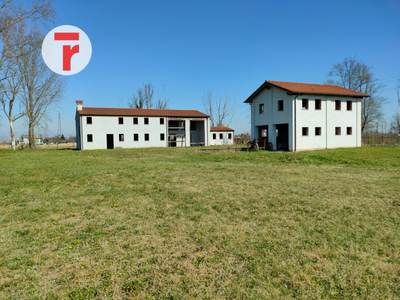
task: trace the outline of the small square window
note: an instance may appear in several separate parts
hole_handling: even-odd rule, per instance
[[[335,100],[335,110],[341,110],[341,100]]]
[[[283,100],[279,100],[278,103],[278,111],[283,111],[284,109],[284,101]]]
[[[308,136],[308,127],[302,127],[302,135],[304,136]]]
[[[93,142],[93,135],[92,134],[88,134],[87,137],[87,142]]]
[[[321,110],[321,99],[315,99],[315,110]]]
[[[119,141],[122,142],[124,141],[124,134],[119,134]]]
[[[92,117],[87,117],[87,124],[92,124]]]
[[[134,141],[139,141],[139,134],[134,134]]]
[[[119,124],[124,124],[123,119],[123,117],[119,117],[118,119],[120,120],[118,120]]]
[[[315,134],[316,136],[320,136],[321,134],[321,127],[315,127]]]
[[[347,131],[346,129],[347,132],[347,135],[352,135],[352,127],[347,127]]]
[[[219,139],[223,139],[223,134],[221,132],[219,135]]]
[[[228,139],[232,139],[232,133],[228,133]]]
[[[302,109],[304,110],[308,110],[308,99],[302,99]]]
[[[216,140],[216,133],[213,133],[213,139]]]
[[[139,118],[135,117],[133,119],[133,124],[137,125],[138,123],[138,119]]]
[[[163,141],[165,140],[165,135],[166,134],[162,133],[160,135],[160,140]]]
[[[164,125],[164,118],[160,118],[160,125]]]
[[[341,135],[341,127],[335,127],[335,135]]]
[[[147,125],[149,124],[149,118],[144,118],[144,124]]]
[[[264,104],[262,103],[263,104],[259,104],[259,113],[262,114],[264,113]]]
[[[352,101],[348,101],[346,102],[347,104],[347,111],[352,111]]]
[[[145,141],[149,141],[149,134],[147,133],[144,135]]]

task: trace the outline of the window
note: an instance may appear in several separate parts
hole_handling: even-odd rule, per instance
[[[164,125],[164,118],[160,118],[160,125]]]
[[[124,141],[124,134],[119,134],[119,141],[122,142]]]
[[[223,134],[221,132],[219,135],[219,139],[223,139]]]
[[[335,100],[335,110],[341,110],[341,100]]]
[[[92,124],[92,117],[87,117],[87,124]]]
[[[321,110],[321,99],[315,99],[315,110]]]
[[[347,135],[352,135],[352,127],[347,127]]]
[[[134,134],[134,141],[139,141],[139,134]]]
[[[278,103],[278,111],[283,111],[284,109],[284,104],[283,100],[279,100]]]
[[[118,120],[119,124],[124,124],[123,119],[123,117],[119,117],[119,122]]]
[[[87,142],[93,142],[93,135],[92,134],[88,134],[87,137]]]
[[[315,127],[315,136],[320,136],[321,134],[321,127]]]
[[[144,135],[145,141],[149,141],[149,134],[147,133]]]
[[[137,125],[138,123],[138,118],[136,117],[134,118],[133,119],[133,124]]]
[[[341,127],[335,127],[335,135],[341,135]]]
[[[352,111],[352,101],[348,101],[346,102],[347,104],[347,111]]]
[[[308,99],[302,99],[302,109],[304,110],[308,110]]]
[[[259,113],[262,114],[264,113],[264,104],[262,103],[263,104],[259,104]]]
[[[262,129],[261,133],[261,137],[263,138],[267,138],[267,129]]]
[[[302,127],[302,135],[304,136],[308,136],[308,127]]]
[[[228,139],[232,139],[232,133],[228,133]]]
[[[196,122],[190,122],[190,130],[192,131],[196,131],[197,129],[197,127]]]
[[[216,140],[216,133],[213,133],[213,139]]]
[[[149,118],[144,118],[144,124],[147,125],[149,124]]]
[[[165,140],[165,135],[166,134],[162,133],[160,135],[160,140],[163,141]]]

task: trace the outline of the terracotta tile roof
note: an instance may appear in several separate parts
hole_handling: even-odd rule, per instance
[[[234,131],[234,130],[228,127],[210,127],[210,131],[217,131],[221,132],[226,131]]]
[[[369,95],[359,92],[342,87],[335,85],[319,84],[297,83],[292,82],[272,81],[266,81],[247,99],[246,99],[245,103],[249,103],[253,98],[267,86],[273,86],[278,87],[287,91],[288,92],[295,94],[299,93],[304,94],[333,95],[339,96],[362,97],[368,97]]]
[[[144,109],[122,108],[103,108],[87,107],[83,107],[82,110],[79,110],[78,113],[85,116],[135,116],[158,117],[184,117],[205,118],[209,116],[196,110],[183,110],[161,109]]]

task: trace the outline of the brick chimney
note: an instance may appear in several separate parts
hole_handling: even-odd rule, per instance
[[[82,109],[83,100],[76,100],[77,108],[78,111],[81,111]]]

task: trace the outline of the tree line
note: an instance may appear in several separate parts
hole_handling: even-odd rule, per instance
[[[61,100],[65,87],[65,81],[58,75],[47,68],[41,56],[41,48],[44,35],[41,29],[42,25],[54,21],[56,16],[52,2],[44,0],[35,1],[31,7],[25,7],[12,0],[0,0],[0,101],[1,107],[9,123],[12,146],[15,151],[14,122],[22,118],[26,118],[29,138],[29,148],[36,148],[34,130],[39,126],[46,126],[48,119],[48,111],[51,106]]]

